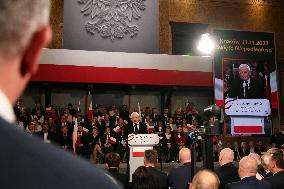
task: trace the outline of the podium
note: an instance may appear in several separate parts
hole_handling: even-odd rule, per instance
[[[128,135],[129,155],[129,166],[130,182],[132,182],[132,175],[138,167],[144,165],[144,153],[146,150],[153,149],[153,146],[159,143],[159,136],[156,134],[132,134]]]

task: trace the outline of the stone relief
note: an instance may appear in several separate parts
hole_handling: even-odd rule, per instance
[[[113,41],[116,39],[123,39],[127,34],[132,38],[138,35],[139,29],[135,22],[141,18],[141,13],[146,9],[145,0],[78,0],[78,3],[81,7],[81,13],[85,16],[89,18],[88,22],[84,25],[87,32],[93,35],[98,34],[103,38],[109,38]]]

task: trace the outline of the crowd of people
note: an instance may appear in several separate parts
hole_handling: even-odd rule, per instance
[[[219,162],[220,167],[213,171],[204,169],[197,172],[196,174],[192,173],[191,167],[194,166],[191,162],[191,150],[187,148],[182,148],[179,152],[179,157],[180,165],[177,166],[171,169],[168,174],[156,169],[158,154],[155,150],[146,150],[144,157],[144,165],[137,168],[133,174],[133,179],[131,185],[127,181],[128,176],[122,173],[119,173],[119,154],[112,152],[108,154],[106,159],[107,169],[114,178],[118,180],[125,188],[142,189],[166,189],[170,188],[179,189],[277,189],[284,188],[284,155],[282,150],[273,147],[262,154],[261,156],[253,152],[241,158],[239,162],[234,162],[234,151],[230,148],[225,148],[221,150],[218,162]]]
[[[110,152],[117,152],[125,160],[126,143],[125,126],[131,122],[130,114],[133,113],[128,111],[128,107],[124,105],[119,109],[114,105],[108,108],[102,105],[96,107],[92,110],[89,110],[87,115],[82,115],[80,109],[76,109],[70,104],[61,112],[54,108],[43,108],[38,102],[33,109],[29,111],[25,107],[22,100],[19,100],[14,110],[16,114],[18,126],[30,135],[40,136],[46,143],[54,143],[59,145],[66,150],[73,151],[77,154],[88,159],[92,156],[93,162],[96,163],[103,160],[106,154]],[[179,149],[183,147],[190,147],[191,142],[188,136],[189,133],[202,125],[203,122],[195,106],[192,106],[190,111],[183,111],[181,107],[177,108],[173,116],[170,114],[169,109],[164,109],[161,115],[158,113],[158,109],[147,107],[141,111],[139,120],[147,126],[147,133],[157,133],[160,137],[159,152],[163,155],[163,159],[168,162],[176,160]],[[74,136],[74,130],[78,132]],[[79,129],[74,129],[75,127]]]
[[[54,108],[43,108],[40,103],[36,103],[35,107],[29,111],[25,107],[20,99],[14,109],[16,113],[18,126],[30,135],[35,135],[40,137],[47,143],[54,143],[59,145],[66,150],[75,152],[76,154],[96,163],[103,163],[106,155],[111,152],[119,153],[122,162],[126,161],[126,154],[127,148],[126,143],[127,138],[125,131],[127,124],[131,123],[130,113],[126,104],[118,108],[113,104],[109,109],[102,105],[97,106],[93,110],[89,110],[87,115],[82,115],[79,108],[76,109],[70,104],[61,112]],[[178,161],[178,151],[184,147],[191,148],[193,143],[192,139],[189,134],[202,126],[204,122],[198,112],[194,105],[189,109],[183,110],[179,106],[173,115],[171,115],[169,109],[164,109],[160,115],[157,108],[146,107],[145,109],[142,108],[138,119],[147,126],[147,133],[155,133],[159,135],[160,139],[160,143],[157,147],[160,159],[165,162]],[[261,139],[255,143],[252,141],[238,143],[237,141],[232,144],[229,142],[222,144],[218,137],[214,137],[214,160],[217,162],[221,149],[225,147],[230,148],[234,151],[234,160],[239,162],[242,157],[254,152],[260,155],[270,147],[276,147],[280,148],[284,140],[284,125],[280,131],[272,135],[270,144],[263,144]],[[202,161],[202,147],[201,142],[195,142],[194,146],[197,152],[197,161]],[[77,132],[74,136],[74,130]]]

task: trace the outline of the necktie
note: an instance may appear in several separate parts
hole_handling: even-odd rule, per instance
[[[247,95],[248,91],[248,81],[244,81],[244,97],[247,98],[247,97],[248,93]]]
[[[136,133],[137,135],[138,131],[138,127],[136,123],[134,126],[134,133]]]

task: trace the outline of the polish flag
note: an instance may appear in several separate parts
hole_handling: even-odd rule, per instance
[[[186,113],[189,113],[190,111],[190,105],[188,99],[186,102],[186,106],[185,110],[186,108]]]
[[[110,143],[114,145],[116,143],[116,139],[114,137],[110,137],[109,142]]]
[[[149,124],[148,129],[149,132],[154,132],[155,130],[154,126],[152,125],[150,126]]]
[[[121,130],[120,126],[118,126],[113,129],[116,133],[122,132],[121,131]]]
[[[242,116],[238,117],[231,117],[232,123],[232,134],[264,134],[264,119],[261,117],[245,117]]]
[[[134,149],[133,147],[132,153],[133,157],[144,157],[144,154],[146,150],[151,149],[152,148],[146,147],[135,147]]]

